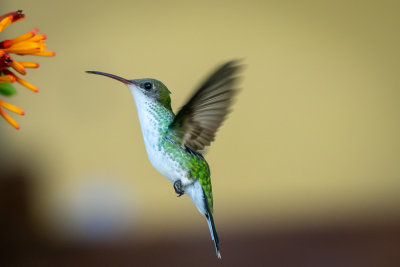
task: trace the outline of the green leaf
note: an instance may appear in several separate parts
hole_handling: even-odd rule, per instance
[[[13,83],[0,83],[0,94],[4,95],[5,96],[11,96],[16,94],[16,91],[12,84]]]

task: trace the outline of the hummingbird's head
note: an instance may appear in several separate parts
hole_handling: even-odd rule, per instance
[[[170,92],[166,86],[160,81],[155,79],[149,78],[145,78],[143,79],[139,79],[129,80],[133,83],[134,89],[134,90],[138,90],[142,93],[149,98],[154,100],[158,102],[168,109],[171,110],[171,105]],[[132,88],[132,84],[130,87]]]
[[[136,93],[142,94],[146,97],[158,102],[166,108],[172,111],[171,106],[170,92],[168,89],[162,82],[152,78],[136,79],[128,80],[121,77],[115,75],[102,72],[94,71],[85,71],[88,73],[101,75],[115,79],[127,85],[130,89]]]

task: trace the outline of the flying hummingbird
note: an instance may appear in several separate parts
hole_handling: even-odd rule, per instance
[[[135,101],[145,145],[150,162],[159,172],[170,180],[176,193],[180,196],[187,193],[201,214],[205,216],[215,245],[217,257],[221,258],[219,247],[219,241],[213,218],[213,200],[209,166],[201,152],[214,140],[216,132],[221,125],[227,114],[233,98],[237,90],[238,73],[241,68],[237,61],[229,61],[218,68],[202,83],[183,107],[174,115],[171,107],[170,90],[160,81],[150,78],[128,80],[115,75],[96,71],[86,71],[89,73],[103,75],[117,80],[127,85]]]

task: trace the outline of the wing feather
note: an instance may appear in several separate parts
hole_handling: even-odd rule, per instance
[[[194,150],[198,151],[202,150],[212,142],[215,138],[215,134],[228,114],[233,98],[237,91],[236,87],[238,80],[237,74],[241,68],[237,61],[229,61],[221,66],[203,82],[186,104],[181,108],[168,128],[167,136],[171,139]]]

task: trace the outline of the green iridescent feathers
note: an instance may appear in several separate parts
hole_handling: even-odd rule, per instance
[[[161,82],[157,80],[154,81],[154,85],[157,89],[157,93],[158,93],[156,100],[166,108],[171,111],[172,111],[171,105],[170,92],[166,86]]]

